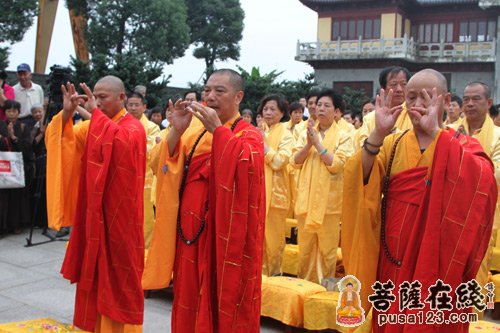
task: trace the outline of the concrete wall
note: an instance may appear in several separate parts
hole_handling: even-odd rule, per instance
[[[318,41],[325,42],[331,41],[332,27],[332,19],[330,18],[319,18],[318,21],[318,28],[317,35]]]
[[[327,88],[333,88],[333,81],[351,81],[355,82],[362,81],[373,81],[373,90],[372,95],[375,96],[375,92],[379,85],[378,80],[380,69],[338,69],[334,70],[330,69],[321,69],[315,71],[315,77],[317,82],[321,85]]]
[[[480,81],[486,83],[490,88],[491,86],[492,94],[495,95],[493,89],[495,81],[494,72],[454,72],[451,76],[450,89],[452,93],[456,94],[461,97],[466,86],[468,82],[475,81]],[[493,96],[494,100],[497,104],[500,96]]]
[[[362,81],[373,81],[373,90],[372,94],[374,97],[379,87],[378,79],[381,68],[379,69],[320,69],[315,71],[316,81],[321,85],[327,88],[333,88],[333,81],[351,81],[355,82]],[[451,72],[450,92],[462,96],[464,88],[468,82],[479,80],[489,85],[493,89],[495,80],[493,72]],[[494,95],[494,99],[497,104],[500,99]]]

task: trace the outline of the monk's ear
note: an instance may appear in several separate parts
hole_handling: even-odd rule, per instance
[[[489,107],[490,109],[493,104],[493,100],[490,96],[490,99],[489,97],[487,101],[488,105],[488,109]]]
[[[119,97],[119,98],[122,102],[126,102],[125,101],[127,97],[125,93],[124,92],[120,92]]]
[[[242,101],[244,96],[244,92],[242,91],[238,91],[235,96],[235,101],[238,106]]]

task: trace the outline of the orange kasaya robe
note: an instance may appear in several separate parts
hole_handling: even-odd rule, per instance
[[[178,193],[186,159],[203,128],[191,126],[181,138],[173,156],[169,158],[167,142],[163,140],[157,167],[157,217],[143,277],[143,289],[165,288],[170,282],[175,256],[174,277],[174,299],[172,315],[172,332],[260,332],[260,308],[262,247],[265,215],[264,157],[262,136],[252,125],[240,120],[232,133],[230,128],[235,118],[217,129],[213,134],[205,133],[197,145],[188,169],[181,206],[181,229],[186,238],[192,240],[198,231],[203,220],[205,224],[198,239],[189,245],[181,240],[176,227],[179,199]]]
[[[367,296],[374,293],[372,286],[375,281],[385,283],[390,279],[396,287],[391,291],[397,298],[385,314],[414,314],[420,311],[427,313],[431,307],[425,301],[429,293],[428,288],[440,279],[451,286],[453,313],[471,312],[471,308],[457,309],[455,291],[459,284],[474,279],[487,248],[491,233],[497,193],[492,164],[476,140],[461,135],[456,139],[454,130],[440,132],[439,137],[429,146],[420,159],[418,143],[413,131],[408,132],[398,145],[389,185],[385,229],[388,248],[393,257],[402,262],[400,267],[390,262],[385,253],[381,243],[380,206],[381,183],[385,175],[390,153],[395,140],[401,133],[386,138],[384,145],[373,166],[368,183],[364,187],[360,151],[347,162],[344,174],[344,195],[352,200],[345,200],[344,205],[349,205],[349,211],[343,215],[342,244],[346,273],[355,275],[362,283],[361,302],[366,311],[371,307]],[[373,332],[468,332],[468,324],[449,324],[437,325],[415,324],[394,324],[378,325],[378,311],[373,310]],[[426,308],[414,310],[399,309],[399,285],[405,281],[411,282],[418,281],[422,284],[420,300]],[[406,163],[411,164],[412,159],[416,165],[405,170],[400,167]],[[450,311],[444,311],[444,320],[448,319]],[[401,161],[402,156],[411,161]],[[427,158],[429,163],[419,163]]]
[[[49,158],[57,159],[62,156],[67,158],[56,163],[71,170],[75,161],[80,165],[79,182],[70,182],[61,175],[61,170],[47,170],[54,174],[46,177],[55,191],[62,184],[78,186],[76,206],[70,216],[65,214],[69,209],[55,204],[48,205],[54,209],[51,215],[64,225],[72,224],[72,230],[65,258],[61,270],[64,277],[77,285],[74,320],[75,326],[88,331],[105,331],[107,327],[121,328],[125,332],[138,332],[143,321],[144,301],[141,283],[144,261],[143,216],[143,197],[146,148],[146,141],[144,128],[139,121],[123,110],[112,119],[103,114],[99,109],[95,109],[90,120],[74,130],[70,120],[62,130],[61,113],[55,116],[47,130]],[[61,146],[58,142],[62,142],[62,147],[66,152],[72,151],[71,158],[58,152]],[[61,194],[69,191],[65,188],[59,190]]]

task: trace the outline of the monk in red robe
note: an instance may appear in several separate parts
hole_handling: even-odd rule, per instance
[[[235,71],[223,69],[213,73],[207,81],[204,91],[206,106],[196,102],[170,102],[172,128],[162,145],[159,158],[154,159],[157,179],[157,217],[143,277],[143,285],[146,290],[167,287],[172,275],[172,265],[174,276],[174,299],[172,315],[172,332],[259,332],[260,322],[261,269],[265,208],[264,163],[263,139],[259,131],[239,117],[239,105],[243,97],[243,78]],[[202,125],[193,125],[191,121],[193,116],[199,119]]]
[[[451,314],[470,313],[473,307],[458,308],[456,291],[460,284],[474,279],[487,248],[491,233],[497,193],[492,163],[475,139],[442,129],[443,108],[450,100],[446,80],[439,72],[429,69],[417,73],[409,81],[406,90],[406,103],[414,130],[390,134],[402,107],[389,108],[392,92],[390,90],[386,101],[384,90],[377,99],[376,127],[365,142],[362,150],[347,162],[344,175],[344,193],[349,209],[343,209],[342,249],[347,273],[355,275],[362,282],[361,301],[365,310],[369,310],[368,294],[373,304],[373,332],[468,332],[468,323],[447,323]],[[405,320],[422,312],[424,320],[411,323],[381,325],[379,319],[382,314],[402,314]],[[386,291],[396,297],[377,310],[377,281],[384,285],[390,280],[394,288]],[[410,305],[404,302],[405,282],[411,284],[417,281],[414,295],[421,293]],[[441,280],[445,293],[435,294],[428,289],[437,283]],[[434,316],[444,305],[450,308]]]
[[[87,331],[121,333],[142,332],[144,301],[141,281],[144,263],[143,216],[143,199],[146,139],[144,128],[139,121],[124,110],[125,93],[122,81],[114,76],[106,76],[96,83],[93,94],[86,85],[81,85],[87,95],[78,95],[73,85],[68,84],[67,89],[62,87],[64,95],[64,110],[54,117],[47,130],[46,135],[49,165],[47,177],[49,197],[49,224],[56,228],[72,224],[72,232],[61,271],[64,277],[77,284],[74,320],[76,326]],[[71,118],[77,106],[83,99],[87,100],[86,109],[92,111],[92,119],[73,126]],[[66,199],[72,193],[76,193],[76,200]]]

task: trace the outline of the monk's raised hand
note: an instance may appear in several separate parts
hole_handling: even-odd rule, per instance
[[[392,101],[393,91],[394,90],[390,89],[386,97],[385,93],[385,89],[381,89],[380,94],[376,96],[375,111],[375,129],[381,137],[385,137],[391,132],[394,127],[399,115],[402,111],[402,106],[400,105],[391,108],[390,106]]]
[[[71,83],[67,82],[66,86],[61,85],[61,89],[63,96],[63,113],[67,116],[71,117],[75,111],[78,105],[84,100],[85,96],[79,95],[76,91],[75,86]]]
[[[188,128],[190,124],[192,119],[192,115],[186,107],[188,102],[183,102],[182,99],[178,99],[174,104],[171,99],[169,100],[168,107],[170,115],[168,117],[169,122],[172,126],[178,133],[182,133]]]
[[[434,138],[439,131],[439,124],[438,117],[442,114],[444,107],[444,101],[443,96],[437,94],[437,89],[433,87],[431,94],[433,95],[429,95],[425,89],[422,90],[422,95],[424,100],[421,104],[411,107],[408,111],[410,116],[417,121],[422,130],[430,136]]]
[[[96,107],[97,109],[97,105],[95,97],[91,90],[87,85],[86,83],[80,83],[80,86],[84,92],[86,99],[84,106],[84,107],[90,114]]]
[[[187,108],[191,113],[201,121],[206,129],[211,133],[213,133],[217,127],[221,126],[222,124],[216,111],[213,109],[203,105],[203,104],[196,102],[192,102]]]

